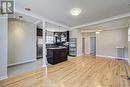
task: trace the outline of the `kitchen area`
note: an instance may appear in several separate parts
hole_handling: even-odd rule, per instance
[[[45,27],[44,28],[46,28],[44,32],[43,30],[43,24],[41,21],[36,24],[33,23],[33,19],[37,21],[38,20],[31,17],[28,18],[28,16],[20,14],[17,14],[13,15],[8,19],[9,28],[8,31],[8,40],[9,38],[8,45],[8,51],[9,49],[8,56],[8,66],[7,71],[8,77],[12,77],[28,72],[44,67],[44,64],[49,65],[53,65],[64,62],[70,59],[70,57],[74,57],[77,55],[77,51],[76,42],[77,44],[76,38],[72,38],[70,33],[71,31],[67,28],[62,27],[64,26],[60,26],[50,23],[45,23]],[[42,54],[46,53],[45,54],[45,55]],[[13,17],[15,16],[15,18]],[[32,20],[30,20],[31,18]]]
[[[68,60],[68,56],[76,56],[76,44],[73,43],[76,43],[76,40],[72,40],[76,38],[69,38],[69,31],[65,30],[66,31],[62,31],[62,27],[60,26],[58,26],[55,30],[51,30],[55,28],[54,27],[52,28],[47,28],[46,33],[46,52],[47,56],[46,54],[48,64],[52,64],[52,65],[60,63]],[[41,28],[37,28],[37,59],[42,58],[43,49],[42,48],[42,30]],[[72,43],[74,44],[71,44]]]

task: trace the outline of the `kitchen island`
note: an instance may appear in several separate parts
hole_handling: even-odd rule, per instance
[[[47,48],[47,59],[48,63],[52,64],[52,65],[63,62],[68,60],[67,52],[67,48],[65,47],[55,47],[53,48]]]

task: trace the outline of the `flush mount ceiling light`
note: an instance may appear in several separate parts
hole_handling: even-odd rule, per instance
[[[99,30],[97,33],[96,31],[96,34],[100,34]]]
[[[70,13],[75,16],[79,16],[77,15],[81,14],[82,10],[79,8],[74,8],[72,9],[71,9]]]

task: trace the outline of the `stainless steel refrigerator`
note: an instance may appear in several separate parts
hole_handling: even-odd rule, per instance
[[[37,36],[37,59],[42,58],[43,58],[43,40],[42,36]]]

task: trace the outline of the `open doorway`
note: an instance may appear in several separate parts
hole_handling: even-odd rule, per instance
[[[95,32],[85,32],[81,35],[83,35],[82,42],[82,52],[83,54],[96,56],[96,36]]]
[[[91,55],[95,56],[96,54],[96,37],[90,37],[90,55]]]
[[[82,38],[82,52],[84,56],[85,54],[85,38]]]

